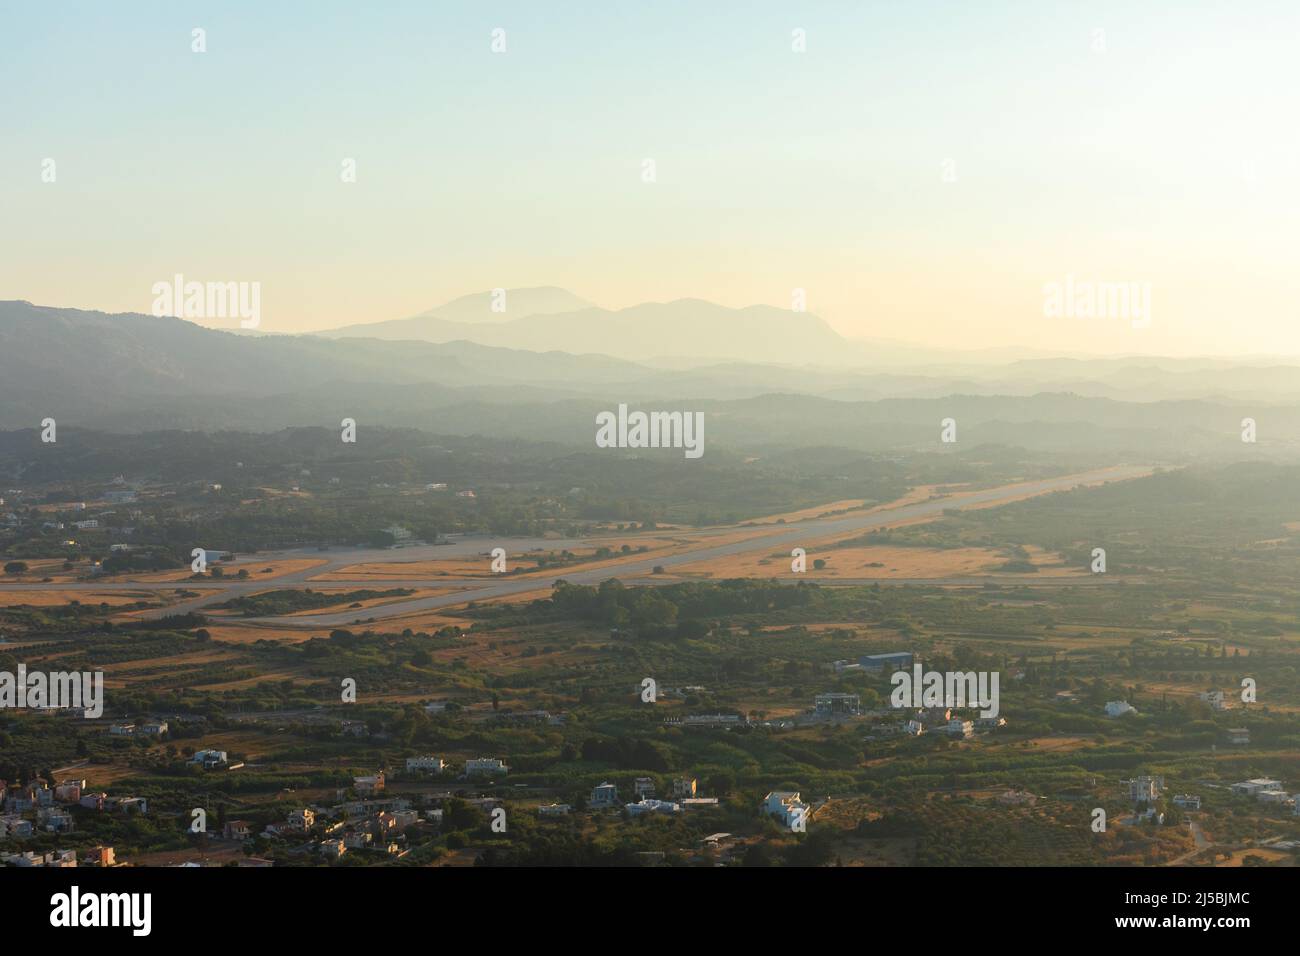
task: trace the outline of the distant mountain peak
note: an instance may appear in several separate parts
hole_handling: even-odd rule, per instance
[[[506,322],[531,315],[548,315],[594,308],[594,304],[565,289],[553,286],[540,286],[484,291],[464,295],[412,317],[416,319],[432,318],[473,324]]]

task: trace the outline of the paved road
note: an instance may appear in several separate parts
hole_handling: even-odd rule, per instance
[[[101,592],[186,590],[206,593],[142,615],[151,618],[184,613],[258,591],[293,587],[334,588],[458,588],[451,593],[395,601],[384,605],[326,614],[285,617],[237,618],[240,623],[303,627],[333,627],[433,610],[475,601],[493,600],[533,591],[548,591],[561,579],[577,584],[596,584],[613,576],[628,584],[660,585],[674,582],[671,577],[652,575],[655,566],[666,569],[754,552],[768,553],[824,538],[873,530],[939,514],[946,509],[966,509],[1009,502],[1018,498],[1068,489],[1104,480],[1126,480],[1151,473],[1151,467],[1124,466],[938,498],[934,500],[833,517],[739,528],[672,531],[673,538],[699,541],[699,546],[677,554],[630,558],[615,565],[591,569],[572,568],[547,575],[507,576],[492,579],[431,577],[398,579],[312,580],[320,575],[365,562],[414,562],[455,557],[487,556],[494,547],[502,546],[511,554],[592,547],[592,540],[569,539],[466,537],[449,544],[392,549],[306,549],[256,554],[256,564],[316,558],[324,563],[277,576],[216,581],[27,583],[0,584],[0,591],[44,590]],[[1111,582],[1098,578],[967,577],[959,578],[825,578],[789,575],[778,579],[784,583],[813,582],[823,585],[921,585],[982,587],[985,583],[1031,587],[1098,586]],[[741,530],[752,536],[715,545],[708,543]]]

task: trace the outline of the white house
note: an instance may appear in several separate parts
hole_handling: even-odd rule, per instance
[[[654,780],[649,777],[639,777],[634,779],[634,794],[639,798],[653,797],[656,790],[656,786]]]
[[[590,808],[603,808],[616,806],[618,802],[617,787],[611,783],[603,783],[592,790],[588,803]]]
[[[571,811],[572,807],[568,804],[555,804],[539,806],[537,811],[540,817],[555,817],[568,815]]]
[[[638,802],[626,804],[625,808],[630,815],[635,816],[652,813],[676,814],[682,812],[682,807],[675,802],[652,799],[644,799]]]
[[[769,793],[765,798],[762,808],[762,812],[779,820],[787,826],[791,826],[798,819],[805,817],[809,808],[807,804],[802,803],[799,792],[774,791]]]
[[[1234,784],[1230,788],[1234,794],[1250,796],[1265,791],[1282,790],[1282,781],[1268,778],[1252,778],[1252,779]]]
[[[405,764],[407,772],[427,772],[440,773],[444,770],[445,764],[442,758],[431,756],[419,756],[406,758]]]
[[[1198,696],[1201,701],[1209,703],[1212,709],[1216,711],[1222,711],[1226,709],[1224,692],[1220,690],[1201,692]]]
[[[953,718],[947,723],[947,731],[950,736],[965,738],[970,738],[974,732],[974,726],[972,721]]]
[[[1105,712],[1108,717],[1116,718],[1131,713],[1137,713],[1136,708],[1132,707],[1127,701],[1111,701],[1106,703],[1105,708]]]
[[[1180,794],[1176,794],[1172,799],[1173,804],[1180,808],[1190,810],[1197,810],[1201,809],[1201,799],[1198,795]]]
[[[228,763],[228,759],[227,752],[216,750],[207,749],[198,751],[191,757],[190,762],[200,764],[206,769],[217,767]]]
[[[1164,781],[1162,777],[1147,775],[1140,775],[1129,781],[1129,796],[1131,801],[1135,803],[1142,802],[1152,802],[1157,799],[1164,788]]]

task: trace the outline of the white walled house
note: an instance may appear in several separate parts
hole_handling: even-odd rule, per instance
[[[1263,791],[1278,790],[1282,789],[1282,781],[1269,778],[1253,778],[1232,785],[1230,789],[1234,794],[1252,796]]]
[[[616,806],[618,801],[617,787],[611,783],[603,783],[592,790],[588,803],[589,808],[606,808]]]
[[[406,757],[405,765],[408,772],[423,772],[442,773],[446,765],[441,757],[431,756]]]
[[[1153,802],[1157,799],[1164,788],[1164,781],[1163,777],[1147,775],[1140,775],[1129,781],[1129,799],[1134,803],[1143,802]]]
[[[809,806],[801,801],[801,796],[799,792],[772,791],[766,796],[762,808],[762,812],[777,819],[787,826],[792,826],[796,819],[806,816]]]
[[[675,802],[652,799],[644,799],[635,803],[626,804],[625,808],[630,815],[635,816],[654,813],[677,814],[682,812],[682,807]]]

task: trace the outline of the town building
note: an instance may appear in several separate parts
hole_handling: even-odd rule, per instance
[[[799,792],[772,791],[768,793],[763,802],[762,812],[777,819],[786,826],[793,826],[796,821],[805,818],[809,808],[807,804],[803,803]]]
[[[817,715],[822,717],[845,716],[861,714],[860,695],[845,693],[832,692],[817,694],[814,699],[814,710]]]
[[[1270,778],[1254,778],[1234,784],[1230,788],[1232,793],[1239,795],[1253,796],[1260,792],[1282,790],[1282,781]]]
[[[407,772],[423,772],[440,773],[444,770],[445,764],[442,758],[430,755],[406,758],[405,764]]]
[[[625,804],[625,810],[632,816],[637,816],[654,813],[667,814],[677,814],[682,812],[682,807],[678,804],[673,802],[647,798],[635,803]]]

